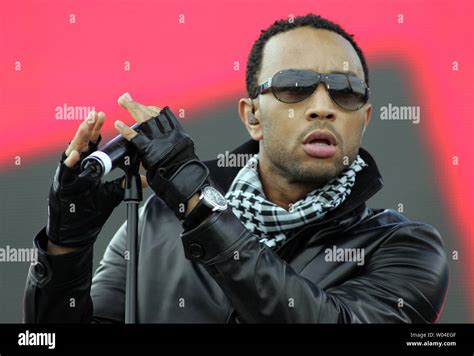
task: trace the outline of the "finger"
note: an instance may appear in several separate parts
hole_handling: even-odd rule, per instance
[[[105,113],[103,112],[99,112],[97,116],[97,119],[92,131],[91,137],[90,141],[94,143],[97,142],[98,138],[100,134],[100,131],[105,121]]]
[[[97,120],[97,114],[93,109],[88,115],[85,121],[88,126],[88,127],[93,128]]]
[[[157,124],[162,132],[167,132],[171,131],[172,127],[167,119],[162,117],[161,119],[156,119],[157,123]],[[149,108],[155,112],[155,116],[157,116],[160,114],[161,110],[161,108],[154,106],[148,106],[148,108]]]
[[[85,152],[89,150],[89,143],[91,139],[95,125],[96,125],[98,120],[98,116],[97,112],[93,111],[91,111],[86,120],[86,126],[88,130],[88,133],[89,137],[87,141],[83,146],[81,150],[81,152]]]
[[[118,132],[129,141],[139,134],[134,130],[126,125],[121,121],[120,120],[116,120],[115,123],[115,127]]]
[[[168,125],[162,124],[173,129],[184,131],[182,126],[178,119],[175,115],[171,113],[171,115],[163,115],[167,117],[165,118],[163,118],[163,122],[166,122],[167,124]]]
[[[128,92],[120,96],[118,100],[118,104],[124,108],[129,112],[136,122],[140,123],[145,121],[156,115],[155,114],[154,111],[150,109],[146,106],[139,103],[133,100]]]
[[[64,163],[67,167],[72,168],[77,164],[80,158],[80,154],[79,153],[77,150],[72,150],[65,161],[64,162]]]
[[[75,150],[82,151],[83,149],[89,141],[90,137],[90,132],[88,127],[86,124],[82,123],[79,127],[77,132],[67,149],[66,151],[66,155],[70,155],[68,154],[73,150]]]
[[[93,111],[89,113],[89,114],[86,120],[85,120],[80,124],[78,129],[73,139],[70,144],[66,150],[66,156],[73,150],[82,151],[86,146],[87,148],[91,136],[92,130],[93,125],[94,127],[95,119],[95,114],[97,114]]]
[[[170,121],[170,120],[167,116],[163,115],[157,119],[157,121],[159,120],[164,129],[165,132],[169,132],[170,131],[175,127],[174,123]]]

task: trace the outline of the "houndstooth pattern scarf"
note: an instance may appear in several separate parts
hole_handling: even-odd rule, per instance
[[[330,211],[336,208],[348,197],[355,182],[356,174],[367,165],[359,154],[352,164],[338,176],[329,181],[326,185],[311,192],[302,199],[292,204],[288,211],[267,200],[263,191],[258,172],[259,155],[255,154],[238,173],[234,179],[226,195],[226,199],[234,214],[239,218],[246,228],[257,236],[261,242],[272,248],[280,246],[290,232],[323,217]]]

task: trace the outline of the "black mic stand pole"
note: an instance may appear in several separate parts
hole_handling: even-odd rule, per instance
[[[140,202],[142,201],[142,189],[141,180],[139,172],[139,162],[135,162],[129,169],[125,170],[126,175],[124,199],[127,207],[127,249],[125,257],[127,262],[126,287],[125,316],[125,323],[130,324],[136,323],[136,314],[137,278],[138,256],[138,250],[137,246],[138,240],[138,214]]]

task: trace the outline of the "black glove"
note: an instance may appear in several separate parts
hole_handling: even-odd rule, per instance
[[[168,106],[161,110],[159,115],[141,123],[135,130],[139,133],[130,141],[136,149],[140,159],[147,172],[147,180],[154,192],[163,199],[166,204],[173,210],[178,218],[182,219],[187,201],[208,182],[209,170],[196,156],[193,140],[188,136]]]
[[[65,153],[63,153],[51,186],[48,201],[48,222],[46,230],[49,240],[58,245],[75,247],[89,244],[95,241],[103,226],[115,207],[123,200],[124,190],[120,186],[121,178],[108,182],[103,183],[99,178],[77,178],[80,173],[80,162],[72,169],[63,164],[67,157]],[[97,149],[99,141],[94,144],[89,144],[89,151],[81,153],[81,160]]]

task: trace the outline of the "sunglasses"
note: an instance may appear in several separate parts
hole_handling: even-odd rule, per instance
[[[329,74],[323,74],[309,70],[295,69],[287,69],[278,72],[271,78],[268,79],[260,85],[257,88],[254,98],[271,90],[276,99],[284,103],[295,103],[303,101],[312,95],[320,83],[324,83],[331,100],[337,105],[343,109],[349,111],[355,111],[361,109],[369,100],[370,90],[364,81],[352,75],[339,73]]]

